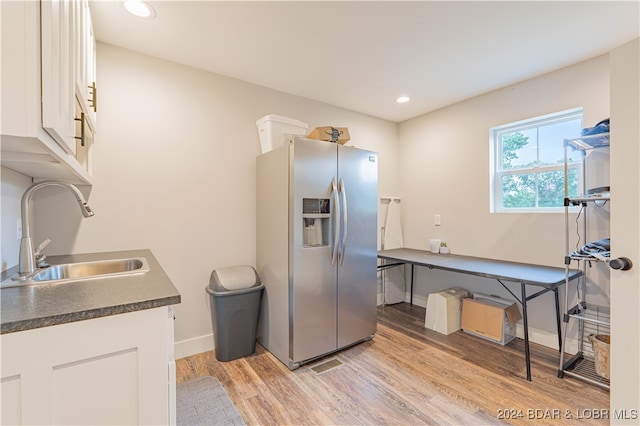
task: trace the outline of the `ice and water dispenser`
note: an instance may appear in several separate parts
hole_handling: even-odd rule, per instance
[[[303,198],[303,203],[303,247],[314,247],[329,246],[330,217],[330,199]]]

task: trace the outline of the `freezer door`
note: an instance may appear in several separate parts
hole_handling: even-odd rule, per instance
[[[290,179],[291,196],[290,205],[292,209],[290,213],[290,254],[291,258],[290,295],[290,358],[294,363],[307,360],[336,350],[337,309],[336,305],[337,279],[336,266],[332,266],[332,256],[335,239],[336,207],[335,202],[337,195],[332,193],[332,182],[337,183],[337,145],[328,142],[299,138],[295,138],[293,145],[292,164]]]
[[[377,311],[376,288],[377,284],[376,267],[377,249],[377,188],[378,158],[376,153],[347,146],[338,146],[338,171],[340,198],[343,203],[342,210],[344,216],[341,220],[341,255],[338,268],[338,347],[345,347],[376,333]]]

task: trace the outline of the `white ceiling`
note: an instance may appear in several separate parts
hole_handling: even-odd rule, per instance
[[[241,1],[150,1],[157,13],[155,19],[147,20],[128,15],[120,1],[91,1],[90,6],[97,40],[172,61],[396,122],[400,122],[453,103],[603,54],[640,35],[640,1],[582,1],[504,1],[500,2],[422,1],[397,2],[363,1],[342,2],[332,1],[247,2]],[[396,104],[395,98],[407,94],[412,100],[406,104]]]

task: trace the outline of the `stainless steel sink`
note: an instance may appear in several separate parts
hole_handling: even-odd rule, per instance
[[[129,276],[148,272],[149,268],[147,260],[143,257],[131,258],[82,262],[53,265],[46,268],[38,269],[34,274],[22,278],[16,277],[2,282],[2,288],[27,285],[48,284],[112,277]]]

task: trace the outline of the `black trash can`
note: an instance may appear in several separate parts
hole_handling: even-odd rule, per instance
[[[255,350],[260,304],[264,288],[255,269],[251,266],[233,266],[214,270],[211,275],[210,282],[206,289],[210,296],[216,359],[220,361],[229,361],[253,354]]]

